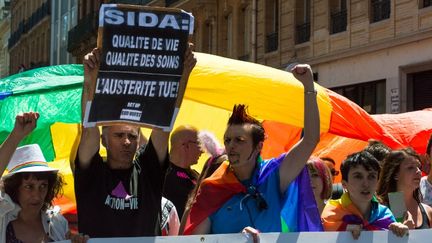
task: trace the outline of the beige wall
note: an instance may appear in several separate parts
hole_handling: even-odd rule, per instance
[[[432,70],[432,38],[384,49],[351,57],[339,59],[331,62],[314,65],[314,70],[319,73],[320,84],[330,88],[377,80],[385,79],[387,94],[390,94],[391,89],[398,89],[401,97],[400,104],[401,111],[406,111],[406,95],[405,91],[406,83],[406,75],[413,72],[418,72],[428,70]],[[387,95],[386,110],[390,114],[390,97]]]

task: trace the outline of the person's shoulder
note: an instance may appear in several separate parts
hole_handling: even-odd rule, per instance
[[[421,203],[421,204],[426,212],[427,212],[428,215],[432,216],[432,207],[430,205],[423,203]]]
[[[65,219],[61,213],[61,208],[58,206],[53,206],[46,210],[46,215],[50,218],[54,218]]]
[[[425,187],[432,187],[432,184],[429,182],[428,177],[429,176],[423,176],[420,181],[420,186]]]
[[[54,206],[46,210],[45,214],[48,219],[49,224],[57,228],[63,229],[68,227],[68,222],[66,218],[61,214],[61,208],[58,206]]]
[[[45,211],[46,223],[50,224],[49,225],[48,227],[50,232],[50,237],[53,237],[53,240],[59,241],[60,240],[65,240],[65,236],[68,231],[69,231],[68,222],[65,217],[61,214],[61,210],[59,206],[54,206]]]
[[[2,191],[0,191],[0,210],[4,213],[10,212],[14,210],[14,209],[18,209],[17,205],[15,204],[8,194]]]

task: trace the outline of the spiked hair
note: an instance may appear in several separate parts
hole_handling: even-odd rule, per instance
[[[261,122],[256,119],[248,114],[247,110],[247,106],[242,104],[237,104],[239,105],[234,105],[232,114],[228,121],[228,126],[235,125],[237,125],[250,124],[252,128],[252,137],[254,145],[255,146],[260,142],[264,141],[265,137],[265,131],[263,127]]]

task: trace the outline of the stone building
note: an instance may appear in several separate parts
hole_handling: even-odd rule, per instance
[[[50,4],[48,0],[14,0],[10,1],[11,21],[11,36],[8,44],[10,59],[10,74],[13,74],[25,69],[29,69],[37,67],[49,65],[50,51]]]
[[[395,113],[432,107],[432,39],[432,0],[426,0],[199,0],[110,1],[92,1],[80,0],[78,25],[85,29],[78,32],[79,40],[69,42],[69,50],[79,59],[96,45],[96,22],[98,6],[103,2],[141,4],[156,6],[177,7],[193,13],[196,19],[193,40],[197,51],[209,53],[246,61],[255,62],[283,70],[292,63],[310,63],[314,69],[317,82],[351,99],[370,113]]]
[[[0,0],[0,78],[2,78],[9,75],[9,59],[8,42],[10,35],[10,1],[8,0]]]

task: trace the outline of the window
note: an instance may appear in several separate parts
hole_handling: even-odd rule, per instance
[[[213,22],[211,19],[206,21],[203,27],[202,49],[203,52],[208,53],[212,53],[213,43]]]
[[[250,47],[250,31],[251,22],[250,7],[249,5],[244,7],[239,10],[239,19],[238,24],[239,28],[238,29],[239,33],[238,44],[237,46],[239,50],[238,53],[238,59],[241,60],[245,61],[249,60],[250,56],[249,57]]]
[[[432,77],[432,70],[424,71],[408,74],[407,79],[408,80],[407,85],[407,110],[411,111],[414,110],[420,110],[432,107],[432,95],[431,97],[432,87],[431,83]]]
[[[233,38],[233,34],[232,17],[232,13],[229,13],[226,17],[226,29],[227,27],[226,35],[226,43],[227,53],[226,51],[227,57],[232,57],[233,46],[232,44]]]
[[[391,12],[390,5],[390,0],[372,0],[371,3],[371,17],[372,17],[371,21],[372,23],[382,21],[380,20],[388,19],[390,16],[390,10]]]
[[[310,12],[311,8],[310,4],[310,0],[297,0],[296,3],[296,37],[295,44],[299,44],[310,41]]]
[[[266,1],[265,13],[266,29],[266,52],[270,52],[275,51],[278,49],[278,41],[279,19],[279,1],[277,0],[270,0]]]
[[[346,31],[347,25],[347,11],[346,0],[331,0],[330,3],[330,12],[331,10],[330,19],[330,33],[332,34],[341,32]]]
[[[385,80],[376,81],[347,86],[335,88],[332,88],[332,90],[344,96],[352,101],[361,107],[370,114],[381,114],[386,112],[385,105],[386,90],[386,86]]]
[[[60,51],[60,58],[59,63],[62,64],[66,64],[67,62],[67,54],[69,54],[65,51],[67,48],[68,35],[69,17],[69,13],[67,12],[61,17],[60,32],[60,50],[64,50],[62,51]]]
[[[421,8],[425,8],[431,6],[432,6],[432,0],[421,0],[422,4],[421,3]]]

